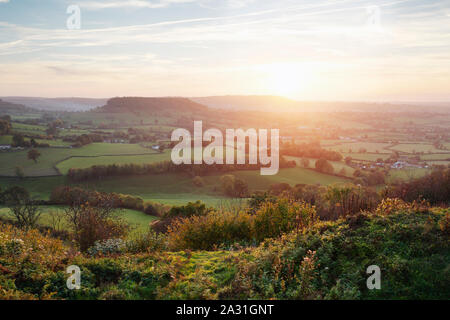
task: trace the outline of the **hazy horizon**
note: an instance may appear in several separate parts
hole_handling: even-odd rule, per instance
[[[108,1],[88,0],[76,1],[81,10],[80,30],[69,30],[65,24],[71,15],[65,12],[73,2],[64,0],[49,0],[44,3],[28,0],[0,0],[0,65],[4,75],[0,80],[0,96],[59,97],[73,96],[99,98],[121,96],[172,96],[195,97],[233,95],[271,95],[284,96],[298,101],[437,102],[450,101],[449,81],[450,77],[450,6],[447,0],[421,0],[373,1],[361,0],[319,1],[229,0],[225,1],[203,0],[160,0]]]

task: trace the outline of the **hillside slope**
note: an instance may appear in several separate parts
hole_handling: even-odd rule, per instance
[[[269,240],[258,247],[239,249],[239,245],[233,251],[153,252],[138,254],[127,253],[101,258],[93,258],[76,254],[59,241],[40,235],[35,231],[20,231],[10,226],[0,225],[0,298],[105,299],[339,299],[450,299],[450,281],[449,210],[439,208],[419,209],[412,207],[394,208],[388,202],[381,211],[371,214],[361,214],[336,222],[321,223],[304,233],[293,233],[276,240]],[[71,291],[66,288],[65,267],[78,264],[82,273],[82,289]],[[381,270],[381,290],[369,290],[366,285],[367,277],[366,270],[369,265],[378,265]]]
[[[4,100],[0,99],[0,115],[5,114],[14,114],[26,112],[32,112],[33,110],[21,104],[18,104],[5,101]]]
[[[129,112],[134,113],[138,112],[149,113],[166,111],[177,112],[203,112],[209,109],[205,106],[185,98],[175,97],[150,97],[146,98],[142,97],[116,97],[108,100],[105,106],[97,109],[98,112],[113,113],[125,113]]]
[[[3,100],[14,103],[22,104],[35,109],[50,111],[87,111],[96,107],[101,106],[105,104],[107,100],[105,99],[83,98],[72,97],[62,98],[54,98],[32,97],[4,97]]]

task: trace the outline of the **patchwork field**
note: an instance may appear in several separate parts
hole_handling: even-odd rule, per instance
[[[376,161],[380,158],[384,160],[388,158],[389,158],[390,154],[382,153],[384,154],[366,153],[342,153],[343,157],[350,157],[355,160],[372,161]]]
[[[349,166],[342,162],[332,161],[328,161],[333,165],[335,174],[339,174],[343,168],[345,171],[345,176],[350,177],[352,177],[355,170],[355,169]],[[295,160],[297,164],[298,167],[302,167],[301,160],[303,158],[289,156],[285,156],[286,160]],[[317,159],[309,158],[305,158],[308,159],[310,163],[308,168],[314,168],[316,163]]]
[[[150,149],[142,147],[136,144],[120,144],[98,143],[94,143],[80,148],[37,148],[41,155],[36,163],[28,159],[26,150],[10,152],[4,152],[0,154],[0,175],[7,176],[15,176],[15,167],[19,166],[23,168],[26,176],[39,176],[58,175],[59,173],[56,167],[57,164],[71,157],[90,157],[110,155],[120,155],[151,154],[158,154]]]
[[[332,146],[326,147],[325,148],[327,149],[336,151],[341,152],[349,152],[350,149],[352,153],[354,152],[358,152],[362,149],[366,149],[366,152],[391,153],[390,151],[385,149],[385,148],[389,146],[390,144],[386,143],[382,143],[360,142],[355,142],[353,143],[344,143]]]
[[[77,157],[75,156],[59,163],[56,166],[62,174],[66,174],[72,168],[77,168],[79,169],[88,168],[95,165],[110,165],[114,164],[118,165],[131,164],[146,164],[170,160],[170,151],[162,153],[154,153],[143,155],[132,155],[108,156],[86,157]]]
[[[144,232],[148,230],[149,223],[150,223],[158,219],[157,217],[148,215],[138,211],[127,209],[117,210],[117,215],[129,223],[135,232]],[[51,212],[55,212],[64,213],[64,206],[41,206],[40,209],[42,213],[39,220],[39,224],[46,226],[52,226]],[[0,208],[0,217],[2,217],[14,219],[14,217],[11,213],[9,208]],[[63,230],[67,230],[68,226],[67,222],[63,218],[61,225]]]
[[[401,180],[402,181],[408,181],[412,179],[422,177],[431,172],[432,171],[431,169],[421,168],[405,168],[407,169],[402,169],[392,170],[389,172],[388,179],[387,179],[389,183]]]
[[[70,184],[89,189],[107,192],[113,192],[138,196],[145,200],[175,205],[184,204],[190,201],[201,200],[211,206],[217,206],[221,202],[227,199],[221,189],[221,175],[213,175],[202,177],[205,186],[199,187],[194,186],[192,178],[183,174],[165,174],[163,175],[153,175],[107,178],[97,181],[89,181],[88,183]],[[287,183],[293,186],[297,184],[318,184],[322,185],[348,183],[348,179],[320,173],[310,169],[300,168],[293,168],[289,169],[281,169],[276,176],[261,176],[259,171],[237,171],[229,173],[247,182],[250,191],[267,190],[273,183]],[[1,178],[0,186],[4,188],[14,185],[24,186],[33,196],[43,199],[48,199],[52,190],[57,186],[69,184],[66,178],[62,176],[41,178],[26,178],[21,180],[16,178]]]
[[[400,144],[390,148],[392,150],[394,150],[407,153],[412,153],[416,152],[416,153],[420,152],[429,153],[436,153],[443,152],[442,150],[436,149],[433,145],[429,144],[413,143],[409,143],[411,144]]]

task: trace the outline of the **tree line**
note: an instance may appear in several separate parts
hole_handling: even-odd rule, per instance
[[[115,164],[109,165],[98,165],[83,169],[70,169],[67,175],[70,181],[75,182],[94,180],[98,180],[106,177],[159,174],[172,173],[185,173],[193,177],[198,176],[205,176],[211,174],[222,173],[226,173],[239,170],[260,170],[261,164],[242,164],[237,165],[221,164],[206,165],[208,164],[188,165],[184,164],[178,165],[173,164],[171,161],[163,161],[161,162],[146,164],[127,164],[119,165]],[[280,168],[291,168],[296,166],[295,161],[288,161],[281,157],[280,160]]]

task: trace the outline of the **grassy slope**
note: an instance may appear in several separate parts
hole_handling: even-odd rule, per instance
[[[144,232],[148,229],[149,223],[159,218],[148,215],[138,211],[127,209],[122,209],[117,211],[117,214],[130,224],[134,230]],[[51,211],[64,212],[64,206],[41,206],[40,208],[42,212],[38,224],[45,226],[51,226],[51,219],[49,214]],[[14,219],[9,209],[7,208],[0,208],[0,217],[2,217]],[[62,228],[65,229],[67,228],[67,223],[63,222]]]
[[[82,169],[91,167],[95,165],[110,165],[114,164],[118,165],[129,164],[142,164],[159,162],[163,161],[170,160],[170,153],[171,152],[167,151],[163,153],[155,153],[143,155],[135,155],[105,156],[91,157],[87,158],[83,157],[74,157],[64,161],[58,164],[57,167],[62,174],[67,174],[70,168],[75,168]]]
[[[349,177],[353,177],[353,172],[354,174],[355,169],[349,166],[342,162],[336,161],[328,161],[333,165],[334,171],[337,175],[344,168],[346,173],[345,176]],[[298,167],[302,167],[301,160],[302,158],[299,157],[285,156],[286,160],[295,160],[297,164]],[[309,168],[314,168],[316,163],[317,159],[310,158],[306,158],[310,161],[309,166]]]
[[[257,248],[250,248],[233,252],[227,251],[169,252],[158,253],[130,254],[108,258],[72,257],[66,260],[67,249],[57,247],[49,254],[45,246],[40,246],[34,257],[34,264],[16,263],[23,257],[13,258],[0,254],[0,264],[9,272],[0,277],[1,293],[4,297],[28,298],[44,296],[54,293],[53,298],[85,299],[216,299],[220,298],[287,299],[313,298],[318,299],[450,299],[450,276],[449,272],[450,256],[448,230],[441,227],[447,210],[435,209],[425,212],[416,212],[409,210],[387,215],[362,215],[332,223],[323,223],[300,235],[291,234],[279,240],[272,240]],[[77,291],[66,290],[65,266],[72,264],[80,266],[83,276],[82,289]],[[367,266],[376,264],[381,268],[381,290],[367,290]],[[298,269],[308,254],[308,249],[315,252],[313,267],[307,278]],[[28,246],[28,236],[6,231],[6,237],[22,237]],[[18,271],[22,276],[20,280],[12,281]]]
[[[37,162],[37,163],[27,159],[27,150],[15,152],[6,152],[1,154],[0,161],[0,175],[13,176],[15,175],[14,171],[16,166],[21,166],[27,176],[34,176],[57,175],[58,173],[54,166],[65,159],[74,156],[83,156],[90,157],[106,155],[154,154],[155,152],[150,149],[144,148],[136,144],[121,144],[95,143],[79,148],[75,148],[71,149],[67,148],[38,148],[41,155]]]
[[[389,173],[388,177],[388,181],[389,183],[399,181],[408,181],[412,179],[419,178],[424,176],[432,171],[431,169],[423,168],[407,168],[405,169],[401,169],[391,170]]]
[[[443,152],[442,150],[436,149],[433,145],[429,144],[414,143],[411,143],[407,144],[399,144],[389,149],[409,153],[413,153],[413,151],[418,152],[426,152],[424,153],[432,152],[436,153]]]
[[[202,177],[205,183],[204,187],[193,187],[192,178],[182,174],[165,174],[163,175],[152,175],[125,177],[106,178],[100,181],[93,181],[77,184],[81,187],[106,192],[114,192],[138,196],[145,200],[150,200],[163,203],[177,205],[192,201],[201,200],[211,206],[216,206],[219,202],[228,199],[222,195],[221,189],[220,174]],[[245,180],[248,184],[250,191],[261,190],[267,190],[272,184],[284,182],[293,186],[297,184],[319,184],[323,185],[348,182],[349,180],[316,172],[312,170],[301,168],[292,168],[290,169],[281,169],[277,175],[271,176],[261,176],[259,171],[238,171],[230,173]],[[47,177],[43,178],[28,178],[20,180],[15,178],[0,178],[0,187],[5,188],[15,185],[23,186],[34,196],[43,199],[48,199],[52,190],[57,186],[67,184],[76,185],[67,181],[65,177]]]

